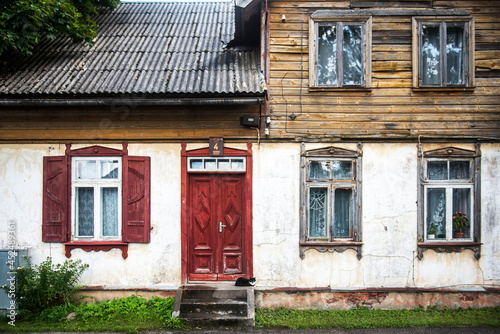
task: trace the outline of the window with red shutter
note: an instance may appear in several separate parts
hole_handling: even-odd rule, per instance
[[[123,202],[122,207],[123,211],[122,240],[128,242],[148,243],[150,239],[150,170],[150,157],[126,156],[123,162]]]
[[[65,156],[44,157],[43,209],[42,240],[46,242],[65,242],[67,258],[71,256],[71,249],[81,248],[87,251],[109,250],[113,248],[121,248],[124,259],[128,256],[126,242],[135,242],[146,243],[150,241],[150,157],[128,156],[126,143],[122,150],[118,150],[97,146],[74,150],[70,150],[68,145]],[[107,219],[120,219],[118,235],[112,224],[103,224],[102,217],[107,215]],[[76,201],[77,193],[82,196],[86,194],[90,200],[85,203]],[[115,168],[115,162],[121,160],[121,168]],[[115,217],[110,218],[110,213],[119,210]],[[86,170],[78,170],[78,164],[85,166]],[[110,179],[119,185],[108,184]],[[95,173],[89,166],[96,165]],[[113,195],[117,188],[119,195]],[[81,218],[85,213],[89,218]],[[116,178],[116,172],[121,174]],[[84,227],[90,229],[83,231]]]
[[[68,184],[68,179],[67,160],[66,156],[56,156],[54,157],[44,157],[43,162],[43,209],[42,240],[45,242],[65,242],[69,240],[69,227]]]

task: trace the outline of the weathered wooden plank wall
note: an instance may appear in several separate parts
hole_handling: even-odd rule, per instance
[[[6,109],[0,115],[0,141],[7,142],[32,142],[49,141],[58,142],[73,141],[86,142],[121,141],[125,140],[130,142],[145,141],[157,141],[207,140],[209,136],[222,137],[234,140],[248,140],[257,138],[257,133],[255,129],[245,128],[240,125],[240,118],[242,114],[253,115],[259,115],[260,107],[256,105],[240,106],[231,105],[221,106],[165,106],[161,107],[145,106],[124,106],[83,107],[17,108]]]
[[[353,1],[288,1],[270,0],[270,92],[271,138],[289,139],[306,137],[316,139],[327,138],[364,139],[411,139],[419,136],[464,137],[500,137],[500,1]],[[372,89],[363,91],[309,91],[309,15],[321,9],[401,10],[414,10],[442,9],[467,10],[475,19],[475,89],[465,91],[417,91],[412,88],[412,15],[373,15],[372,40]],[[289,116],[293,113],[298,116],[294,121]],[[287,19],[282,21],[283,14]]]

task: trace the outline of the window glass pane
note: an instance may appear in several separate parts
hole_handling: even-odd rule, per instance
[[[351,26],[343,26],[343,41],[342,45],[343,51],[343,85],[360,85],[362,82],[362,53],[361,26],[357,25]]]
[[[218,162],[218,169],[220,169],[229,170],[231,166],[230,164],[230,160],[228,159],[218,159],[217,164]]]
[[[214,159],[206,159],[204,164],[204,168],[208,170],[216,170],[216,160]]]
[[[203,169],[203,160],[201,159],[191,159],[190,162],[190,168],[193,169]]]
[[[242,159],[232,159],[231,162],[231,169],[236,170],[243,170],[245,169],[244,164],[244,160]]]
[[[118,188],[115,187],[111,188],[101,188],[101,211],[102,233],[103,236],[118,236]]]
[[[319,180],[328,180],[330,175],[329,170],[330,162],[326,161],[312,161],[310,162],[309,173],[309,179],[314,180],[314,179]]]
[[[464,69],[465,65],[464,54],[464,26],[448,26],[447,29],[446,54],[447,60],[447,84],[460,85],[465,83]]]
[[[353,216],[352,207],[353,189],[335,189],[334,208],[334,237],[344,238],[352,236],[352,228]]]
[[[104,179],[117,179],[119,178],[118,174],[119,170],[119,161],[117,160],[111,160],[107,161],[100,161],[101,170],[101,174],[100,177]]]
[[[96,160],[77,160],[76,163],[76,178],[79,179],[95,179],[97,176],[96,164]]]
[[[94,236],[94,187],[77,187],[76,190],[76,218],[78,230],[78,236]]]
[[[352,162],[350,161],[333,161],[331,162],[332,168],[332,179],[343,180],[348,180],[353,178],[352,173]]]
[[[430,84],[441,85],[441,73],[440,65],[441,67],[440,52],[440,31],[439,26],[422,25],[422,78],[423,84]]]
[[[447,180],[448,178],[448,171],[447,169],[448,165],[447,161],[428,161],[427,164],[427,178],[430,180]]]
[[[469,161],[450,161],[450,179],[470,179],[470,165]]]
[[[470,212],[471,214],[470,205],[470,196],[471,188],[453,188],[453,214],[459,212],[465,214],[470,224]],[[462,230],[465,234],[464,237],[469,239],[470,235],[470,228],[466,227]],[[458,232],[453,228],[454,232]]]
[[[309,238],[327,238],[327,196],[328,188],[310,188],[309,195]]]
[[[427,229],[429,235],[429,228],[434,226],[436,228],[437,238],[446,238],[446,198],[445,194],[447,189],[441,188],[427,188]]]
[[[318,28],[318,46],[317,77],[318,85],[337,85],[337,35],[335,26],[319,25]]]

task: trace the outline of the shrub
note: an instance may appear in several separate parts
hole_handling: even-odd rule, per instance
[[[86,264],[82,264],[81,260],[67,260],[62,264],[53,264],[50,257],[38,265],[33,265],[26,256],[27,265],[14,270],[16,278],[16,289],[15,300],[19,309],[32,312],[38,314],[48,308],[59,305],[69,305],[72,298],[76,292],[80,290],[83,286],[75,286],[83,273],[89,266]],[[9,286],[3,286],[4,291],[8,291]]]

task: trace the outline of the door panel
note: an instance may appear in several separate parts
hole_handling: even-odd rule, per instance
[[[213,226],[215,225],[214,220],[215,211],[213,181],[211,178],[203,177],[193,177],[191,180],[191,213],[190,244],[192,252],[190,258],[191,273],[198,274],[212,274],[215,270],[215,262],[214,239]]]
[[[189,203],[191,203],[189,216],[188,255],[189,280],[232,280],[245,274],[244,257],[244,195],[243,191],[244,175],[224,176],[217,174],[202,175],[198,174],[192,174],[189,179],[190,194]]]

